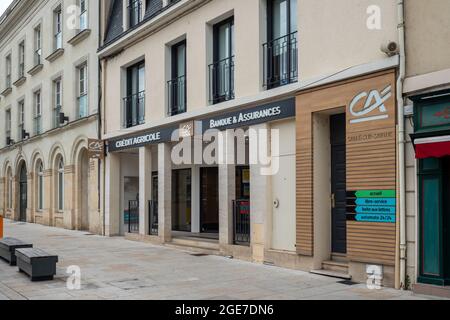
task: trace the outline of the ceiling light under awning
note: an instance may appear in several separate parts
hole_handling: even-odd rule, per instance
[[[425,138],[415,139],[414,141],[415,147],[416,159],[435,158],[439,158],[447,156],[450,156],[450,135],[442,136]]]

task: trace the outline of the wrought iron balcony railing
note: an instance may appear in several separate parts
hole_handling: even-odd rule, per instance
[[[234,56],[221,60],[209,65],[209,79],[210,103],[215,104],[234,99]]]
[[[170,116],[172,116],[186,112],[186,76],[182,76],[175,79],[168,81],[168,112]]]
[[[149,224],[150,222],[149,229],[149,234],[157,236],[158,234],[158,201],[156,200],[151,200],[147,203],[149,203]]]
[[[59,128],[61,126],[60,115],[62,107],[61,105],[57,105],[54,109],[54,128]]]
[[[129,96],[123,99],[124,103],[124,113],[123,117],[124,121],[123,125],[125,128],[129,128],[135,126],[143,124],[145,121],[145,90],[140,92]]]
[[[298,80],[298,57],[297,31],[271,41],[263,45],[264,71],[264,86],[268,89],[285,85],[299,81]]]
[[[233,218],[234,230],[233,228],[234,234],[234,243],[238,245],[249,245],[250,243],[250,200],[234,200],[233,203]]]

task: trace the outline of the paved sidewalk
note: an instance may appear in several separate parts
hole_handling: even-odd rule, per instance
[[[368,290],[365,285],[354,285],[350,286],[338,283],[338,280],[298,271],[256,264],[214,256],[193,256],[186,252],[170,248],[129,241],[122,238],[106,238],[81,232],[58,229],[38,225],[5,221],[5,237],[13,237],[32,242],[35,246],[60,256],[55,281],[31,283],[25,275],[19,273],[16,267],[10,267],[4,262],[0,260],[0,300],[9,299],[172,299],[264,299],[395,299],[426,299],[431,297],[416,296],[409,292],[403,292],[392,289]],[[66,284],[68,276],[65,272],[70,265],[80,266],[82,274],[82,290],[68,290]]]

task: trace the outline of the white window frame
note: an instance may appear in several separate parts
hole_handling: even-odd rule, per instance
[[[42,131],[42,97],[41,90],[38,90],[34,92],[34,112],[35,130],[35,134],[40,134]]]
[[[54,47],[55,51],[63,48],[63,38],[62,40],[63,34],[62,35],[63,29],[63,22],[62,5],[61,5],[55,9],[53,13],[54,16],[53,19],[54,28],[53,26],[54,36]]]
[[[89,112],[88,95],[89,90],[88,89],[89,82],[88,79],[88,71],[89,73],[87,62],[83,63],[77,67],[77,93],[78,117],[81,118],[88,116]],[[81,107],[82,99],[85,99],[86,107],[83,113],[82,112]]]
[[[25,40],[22,40],[19,44],[18,51],[19,55],[18,64],[18,78],[20,79],[24,77],[25,75]]]
[[[8,137],[12,138],[11,136],[12,118],[11,113],[11,109],[7,109],[5,112],[5,136]]]
[[[35,65],[39,65],[42,64],[42,29],[40,24],[34,28],[34,39],[35,51],[34,53]]]
[[[18,102],[18,128],[19,130],[18,139],[20,141],[24,140],[23,139],[22,133],[25,128],[25,100],[23,99]]]
[[[6,71],[5,78],[5,84],[6,88],[11,88],[12,84],[11,76],[12,74],[12,67],[11,54],[8,54],[5,59],[5,67]]]
[[[79,24],[80,32],[89,28],[89,24],[88,19],[89,18],[88,11],[88,4],[89,6],[88,0],[80,0],[79,3],[80,9]]]
[[[62,93],[62,80],[63,79],[59,78],[53,81],[53,105],[55,126],[53,127],[58,127],[60,126],[59,119],[59,114],[62,110],[62,98],[63,100]],[[59,111],[59,112],[56,111],[60,110]]]

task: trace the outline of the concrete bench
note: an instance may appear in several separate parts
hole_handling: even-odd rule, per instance
[[[17,264],[19,271],[27,274],[31,279],[31,281],[38,281],[53,280],[54,275],[56,275],[56,264],[58,261],[58,256],[52,255],[40,249],[32,248],[27,248],[23,249],[16,249]]]
[[[16,264],[16,257],[15,253],[16,249],[25,248],[32,248],[33,246],[32,244],[28,243],[26,243],[18,239],[12,238],[4,238],[0,240],[0,257],[4,259],[9,262],[11,266],[15,266]]]

